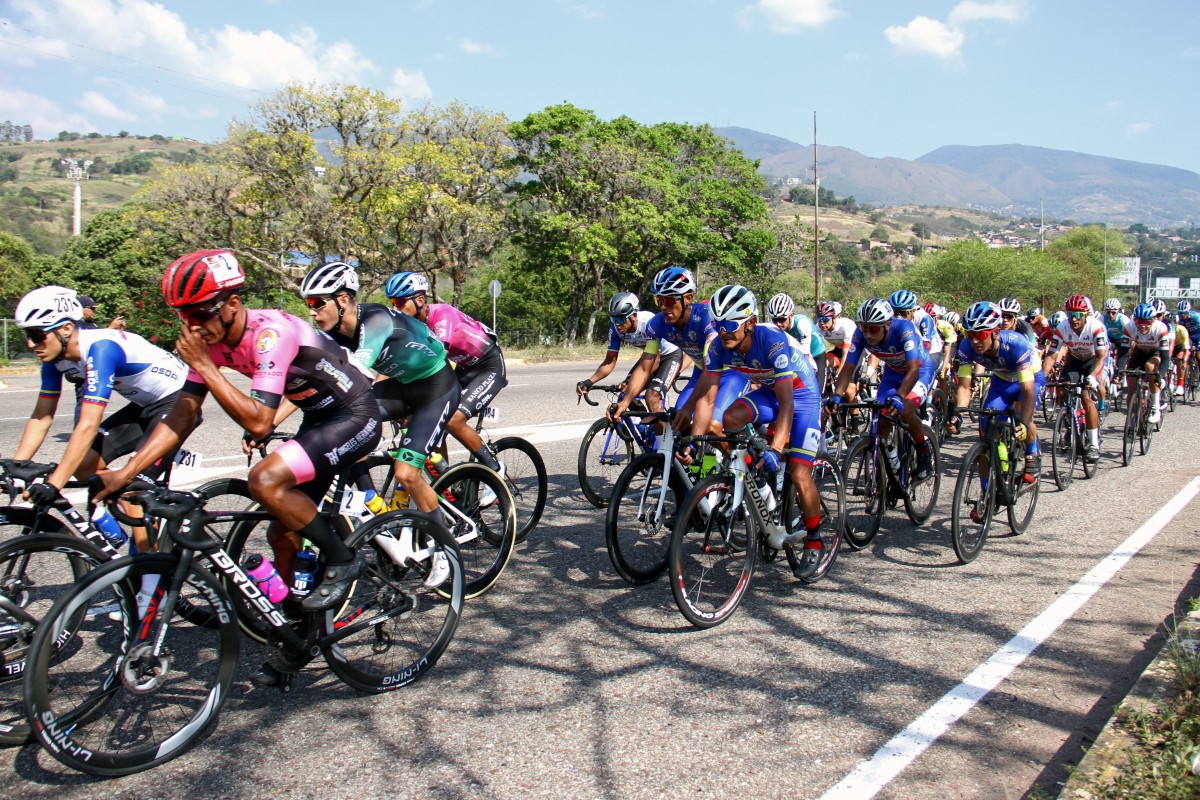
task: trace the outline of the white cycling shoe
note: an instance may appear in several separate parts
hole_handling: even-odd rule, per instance
[[[484,485],[479,493],[479,502],[482,507],[489,507],[499,502],[496,494],[491,487]],[[503,462],[499,462],[499,468],[498,473],[502,479],[506,476],[506,466]]]

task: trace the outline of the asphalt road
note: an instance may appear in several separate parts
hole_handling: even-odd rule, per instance
[[[900,511],[888,513],[881,536],[863,553],[844,552],[825,581],[804,588],[780,564],[760,564],[748,596],[730,621],[708,632],[691,629],[676,609],[665,580],[637,589],[623,584],[607,562],[601,513],[581,499],[574,470],[579,438],[600,410],[576,404],[571,388],[595,364],[513,366],[494,429],[518,429],[538,444],[550,471],[551,497],[546,514],[491,593],[468,603],[456,639],[428,679],[383,697],[357,695],[317,664],[302,672],[291,695],[253,688],[246,679],[263,658],[258,646],[243,644],[238,683],[215,729],[199,747],[152,772],[105,781],[70,772],[33,746],[1,750],[0,796],[30,798],[230,796],[474,798],[795,797],[984,798],[1056,795],[1066,772],[1152,657],[1182,597],[1197,594],[1200,502],[1187,503],[1127,561],[1106,558],[1197,477],[1195,445],[1200,433],[1200,409],[1185,407],[1169,417],[1151,452],[1125,469],[1108,453],[1097,476],[1062,493],[1045,483],[1030,532],[1018,538],[996,532],[974,564],[958,566],[949,539],[950,473],[930,525],[915,530]],[[195,479],[245,471],[234,425],[209,401],[209,419],[190,444],[205,457]],[[35,378],[4,376],[9,388],[0,393],[0,452],[11,453],[36,395]],[[945,450],[946,466],[955,470],[968,440],[960,435]],[[63,442],[52,437],[42,452],[48,461],[62,453]],[[1077,585],[1094,567],[1105,564],[1114,572]],[[70,407],[63,408],[56,432],[69,432]]]

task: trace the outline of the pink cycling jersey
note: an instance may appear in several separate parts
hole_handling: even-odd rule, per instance
[[[429,311],[426,324],[446,347],[448,359],[459,368],[471,368],[495,346],[495,337],[490,328],[462,312],[457,308],[448,304],[431,303],[426,306]]]

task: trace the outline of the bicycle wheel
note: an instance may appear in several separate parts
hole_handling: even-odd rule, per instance
[[[522,542],[537,525],[544,511],[547,499],[548,481],[546,466],[538,450],[527,440],[517,437],[504,437],[494,443],[496,457],[505,464],[506,471],[505,478],[512,496],[518,525],[516,543]]]
[[[677,518],[671,539],[668,563],[671,588],[676,604],[685,618],[695,627],[708,628],[720,624],[731,616],[750,585],[757,553],[757,531],[741,505],[733,506],[733,478],[719,473],[703,479],[689,493]],[[694,515],[704,520],[699,526],[690,522]]]
[[[491,588],[503,572],[513,551],[517,526],[512,499],[505,482],[498,474],[478,463],[461,463],[447,469],[433,484],[445,523],[457,542],[465,576],[465,596],[472,599]],[[481,502],[484,487],[490,488],[496,498],[490,502]]]
[[[107,555],[92,543],[66,533],[47,533],[23,536],[0,544],[0,745],[19,745],[31,740],[24,701],[22,679],[25,657],[38,626],[56,600],[89,570],[107,561]]]
[[[820,497],[822,557],[814,576],[799,579],[805,584],[815,584],[824,577],[835,562],[840,549],[845,522],[845,494],[840,470],[827,453],[819,453],[814,460],[812,475]],[[803,517],[800,511],[799,496],[789,481],[783,500],[781,518],[789,535],[805,531]],[[784,551],[793,573],[800,565],[801,547],[788,547]]]
[[[904,478],[908,485],[904,500],[906,514],[915,525],[922,525],[929,519],[937,502],[940,489],[940,447],[937,439],[928,425],[923,425],[925,436],[930,445],[932,452],[933,474],[928,480],[913,483],[911,476],[915,473],[917,466],[917,456],[916,447],[908,433],[904,434],[907,440],[906,459],[903,468]]]
[[[179,756],[198,741],[215,721],[233,681],[238,651],[238,630],[232,605],[220,582],[194,562],[185,575],[184,592],[192,604],[207,604],[221,622],[215,630],[176,623],[166,627],[158,655],[154,653],[162,609],[160,604],[177,568],[178,554],[144,554],[112,561],[93,570],[55,603],[35,635],[27,660],[24,688],[34,734],[53,757],[72,769],[103,776],[120,776],[147,769]],[[87,611],[74,636],[64,635],[82,608]],[[138,606],[148,601],[145,619],[138,623]],[[140,586],[143,597],[133,598]]]
[[[1073,411],[1069,406],[1061,408],[1054,425],[1051,450],[1052,469],[1056,485],[1060,490],[1065,490],[1071,483],[1076,462],[1079,456],[1079,445]]]
[[[936,440],[940,444],[944,441],[946,417],[947,397],[946,392],[940,388],[935,388],[932,393],[930,408],[930,418],[928,424]]]
[[[1024,481],[1024,470],[1021,459],[1010,456],[1010,466],[1006,477],[1008,494],[1010,501],[1007,508],[1007,513],[1009,526],[1014,535],[1020,535],[1026,531],[1034,513],[1040,489],[1040,477],[1029,484]]]
[[[604,417],[593,423],[585,434],[579,450],[577,469],[581,489],[586,499],[597,508],[603,508],[607,506],[615,480],[634,457],[633,443],[618,427],[613,425]]]
[[[1046,425],[1050,425],[1055,420],[1055,416],[1057,411],[1056,392],[1053,387],[1047,387],[1043,389],[1041,400],[1041,406],[1043,417],[1043,421]]]
[[[1134,449],[1134,444],[1137,438],[1139,421],[1141,413],[1140,393],[1136,392],[1129,397],[1125,422],[1123,427],[1122,450],[1122,465],[1127,466],[1131,463]]]
[[[1186,398],[1189,404],[1196,402],[1198,393],[1200,393],[1200,363],[1197,363],[1195,353],[1189,362],[1185,379],[1186,389]]]
[[[615,483],[606,513],[605,536],[609,558],[619,576],[632,585],[642,585],[654,581],[666,571],[671,534],[678,513],[680,500],[687,492],[673,472],[663,487],[663,455],[648,453],[636,457],[622,472]]]
[[[1161,393],[1165,395],[1167,401],[1168,411],[1172,414],[1176,409],[1176,399],[1173,390],[1173,381],[1163,381],[1162,384]],[[1158,428],[1161,430],[1161,423]]]
[[[951,519],[952,544],[959,563],[968,564],[977,557],[985,544],[994,511],[994,493],[991,485],[984,489],[983,480],[991,481],[990,467],[984,463],[984,457],[991,457],[985,443],[977,442],[967,451],[955,486]],[[976,517],[972,520],[972,511]]]
[[[464,594],[464,573],[452,535],[430,516],[410,511],[394,511],[375,517],[356,529],[346,543],[354,550],[362,548],[367,558],[367,570],[356,582],[350,599],[340,612],[326,611],[326,635],[335,637],[322,651],[333,672],[345,683],[361,692],[382,693],[410,684],[430,670],[449,646],[459,624]],[[423,558],[396,563],[380,543],[388,537],[408,539],[419,550],[427,550]],[[450,575],[435,588],[425,585],[434,554],[445,559]]]
[[[883,475],[882,462],[875,457],[874,442],[869,434],[861,436],[850,446],[843,464],[843,481],[845,497],[845,516],[844,531],[846,544],[854,550],[860,550],[868,546],[878,532],[887,503],[887,482]]]
[[[1148,398],[1145,402],[1139,415],[1138,433],[1140,453],[1143,455],[1147,454],[1150,449],[1152,439],[1155,429],[1155,425],[1149,421],[1149,401]]]

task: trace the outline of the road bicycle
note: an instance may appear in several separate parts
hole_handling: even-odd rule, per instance
[[[1134,453],[1134,442],[1138,442],[1140,454],[1144,455],[1149,451],[1152,438],[1157,426],[1150,422],[1151,404],[1148,384],[1150,376],[1158,374],[1143,370],[1125,370],[1122,378],[1132,377],[1136,379],[1136,388],[1130,393],[1122,439],[1122,465],[1127,466],[1131,463]],[[1170,392],[1169,386],[1162,391]]]
[[[940,448],[928,424],[921,425],[931,449],[932,475],[923,481],[913,480],[917,467],[917,447],[905,425],[890,410],[888,403],[874,401],[839,404],[849,409],[856,408],[869,410],[870,420],[867,429],[850,447],[842,464],[846,501],[846,545],[858,551],[869,545],[878,532],[885,512],[903,500],[906,513],[914,525],[922,525],[928,520],[936,504],[940,488],[941,457]],[[885,442],[881,442],[879,431],[880,416],[885,413],[892,417],[892,429]],[[894,465],[886,453],[890,450],[898,456]]]
[[[361,692],[380,693],[405,686],[428,672],[447,648],[456,630],[462,606],[464,577],[453,538],[434,516],[412,511],[389,512],[369,520],[351,532],[346,545],[364,554],[367,564],[344,606],[315,614],[274,604],[206,527],[218,521],[270,518],[262,511],[208,513],[201,495],[153,488],[124,496],[166,522],[164,532],[176,545],[170,553],[141,554],[112,561],[89,572],[57,600],[38,627],[28,654],[24,688],[29,721],[41,745],[65,766],[92,774],[115,777],[147,769],[179,756],[203,737],[216,720],[233,682],[239,646],[238,614],[257,613],[270,630],[267,640],[268,662],[283,675],[281,689],[290,690],[293,674],[320,655],[339,679]],[[210,610],[218,624],[210,628],[175,625],[177,596]],[[448,577],[435,590],[427,580],[436,553],[448,566]],[[405,537],[415,546],[400,558],[391,557]],[[236,604],[226,587],[235,589]]]
[[[1027,484],[1024,479],[1024,441],[1017,441],[1012,409],[972,408],[972,412],[987,422],[982,439],[972,444],[964,457],[954,490],[951,520],[952,544],[959,563],[966,564],[974,560],[983,549],[996,509],[1001,506],[1006,507],[1009,527],[1015,536],[1024,533],[1030,524],[1040,491],[1040,477]]]
[[[1190,350],[1190,355],[1186,369],[1185,376],[1185,399],[1190,404],[1195,404],[1200,396],[1200,358],[1200,349],[1193,345]]]
[[[691,437],[684,442],[726,443],[732,447],[724,468],[696,483],[677,515],[671,537],[668,559],[669,582],[675,602],[683,616],[695,627],[708,628],[724,622],[733,614],[750,586],[757,559],[774,562],[782,549],[794,574],[799,568],[806,534],[799,498],[789,479],[785,479],[781,498],[777,502],[767,480],[760,483],[746,462],[758,461],[770,444],[749,426],[731,435]],[[840,550],[845,512],[845,497],[839,469],[825,453],[816,454],[812,473],[820,498],[822,557],[815,574],[801,581],[811,584],[821,580],[833,565]]]
[[[1094,464],[1083,458],[1087,434],[1082,398],[1084,390],[1089,392],[1093,400],[1098,403],[1098,392],[1086,386],[1086,375],[1075,381],[1056,381],[1047,383],[1048,391],[1052,386],[1058,392],[1061,402],[1054,424],[1051,447],[1052,473],[1057,487],[1063,491],[1071,484],[1076,463],[1082,461],[1084,477],[1090,479],[1096,472],[1098,464]],[[1098,429],[1098,441],[1101,434]]]
[[[487,406],[476,416],[474,428],[495,458],[504,465],[503,479],[507,482],[517,520],[516,543],[523,542],[540,520],[545,508],[548,492],[548,474],[543,458],[535,446],[524,438],[512,435],[493,440],[484,425],[484,420],[499,421],[499,412],[494,406]],[[476,457],[472,454],[470,460],[477,461]]]
[[[636,455],[653,453],[655,449],[655,431],[651,425],[637,423],[636,414],[649,413],[642,394],[631,402],[629,410],[637,413],[614,424],[604,416],[592,423],[582,439],[577,460],[577,472],[582,494],[596,508],[606,508],[616,480]],[[593,385],[589,390],[609,393],[610,406],[622,397],[620,385]],[[601,405],[585,394],[578,397],[591,406]]]

